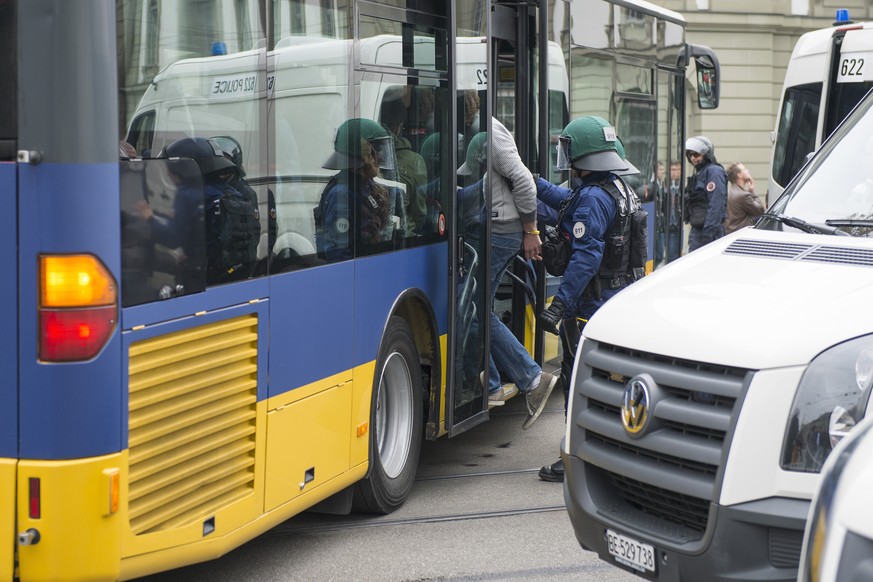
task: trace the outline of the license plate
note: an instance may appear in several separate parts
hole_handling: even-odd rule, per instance
[[[656,556],[653,546],[646,544],[620,534],[611,530],[607,529],[606,534],[608,545],[608,550],[610,554],[617,562],[643,573],[654,573],[656,570]]]

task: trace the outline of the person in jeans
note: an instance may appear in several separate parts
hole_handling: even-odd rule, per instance
[[[532,175],[522,162],[512,135],[506,127],[496,119],[492,118],[489,151],[487,135],[477,134],[470,142],[464,164],[457,170],[460,175],[470,175],[485,171],[490,155],[493,175],[484,175],[482,183],[490,197],[492,221],[491,247],[490,294],[487,305],[493,302],[498,285],[517,254],[521,251],[525,259],[539,260],[541,243],[536,220],[537,210],[536,187]],[[500,384],[499,368],[527,398],[528,415],[521,428],[528,429],[539,418],[557,381],[557,376],[544,372],[514,335],[491,310],[489,320],[491,343],[489,362],[489,405],[502,405],[508,396]]]

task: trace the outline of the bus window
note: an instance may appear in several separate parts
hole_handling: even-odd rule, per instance
[[[126,307],[205,290],[207,279],[202,175],[195,161],[191,159],[173,160],[128,160],[120,162],[122,305]],[[185,216],[183,225],[173,218]]]
[[[550,139],[549,144],[549,171],[550,175],[549,180],[555,183],[560,183],[563,181],[562,172],[557,170],[557,151],[556,146],[560,135],[564,128],[569,122],[569,116],[567,98],[565,92],[548,89],[549,105],[548,115],[549,123],[549,135]]]
[[[821,98],[822,83],[812,83],[786,89],[778,127],[772,167],[772,174],[775,181],[784,187],[794,176],[804,163],[806,155],[815,150],[816,130]]]

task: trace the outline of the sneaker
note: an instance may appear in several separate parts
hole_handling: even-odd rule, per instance
[[[489,392],[488,401],[488,405],[490,409],[496,406],[502,406],[506,403],[503,398],[503,390],[498,390],[493,392],[494,393]]]
[[[542,372],[540,382],[537,387],[527,393],[526,398],[529,415],[521,427],[526,430],[534,424],[541,414],[553,389],[557,382],[558,377],[547,372]]]
[[[489,407],[500,406],[504,405],[507,400],[517,395],[519,391],[515,385],[511,383],[508,383],[501,386],[501,388],[492,392],[489,392]]]
[[[503,397],[504,401],[508,400],[519,394],[519,390],[514,383],[508,383],[502,385],[503,391]]]

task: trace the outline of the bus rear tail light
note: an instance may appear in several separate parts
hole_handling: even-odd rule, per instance
[[[91,255],[46,255],[40,257],[39,324],[39,356],[41,361],[77,361],[89,359],[97,354],[107,342],[115,327],[117,316],[117,286],[112,276],[100,260]]]
[[[29,488],[28,495],[28,517],[31,519],[41,519],[41,506],[40,483],[40,478],[29,478],[28,483]]]

